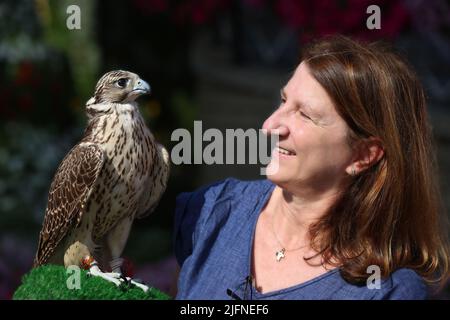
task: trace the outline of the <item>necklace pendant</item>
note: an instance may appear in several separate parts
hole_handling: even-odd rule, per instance
[[[276,259],[278,263],[279,261],[280,263],[281,259],[285,258],[285,250],[284,248],[280,249],[282,250],[276,251]]]

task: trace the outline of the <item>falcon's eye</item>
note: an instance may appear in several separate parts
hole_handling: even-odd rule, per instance
[[[120,88],[124,88],[127,84],[127,79],[125,78],[119,78],[121,79],[117,80],[116,84],[117,82],[117,84]]]

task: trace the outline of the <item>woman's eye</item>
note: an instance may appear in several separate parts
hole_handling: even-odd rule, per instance
[[[124,88],[125,87],[127,83],[127,79],[123,78],[122,78],[117,81],[117,85],[121,88]]]
[[[303,112],[301,111],[300,110],[300,114],[304,117],[311,120],[311,118]]]

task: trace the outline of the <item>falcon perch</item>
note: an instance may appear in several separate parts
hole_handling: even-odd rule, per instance
[[[143,218],[152,212],[157,205],[166,187],[169,175],[169,156],[167,150],[156,142],[151,132],[146,126],[135,101],[140,95],[150,93],[150,86],[135,74],[127,71],[118,70],[106,73],[97,83],[94,95],[86,104],[88,123],[81,141],[70,150],[58,168],[50,188],[47,207],[34,263],[34,267],[49,263],[87,267],[91,274],[102,277],[118,285],[128,280],[146,290],[147,287],[122,276],[121,268],[122,262],[121,256],[128,238],[133,221],[137,218]],[[102,269],[113,271],[106,274]]]

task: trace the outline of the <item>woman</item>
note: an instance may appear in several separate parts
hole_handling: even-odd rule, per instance
[[[176,254],[180,267],[177,299],[425,299],[429,291],[427,283],[444,283],[448,272],[449,250],[445,220],[442,211],[435,172],[435,163],[431,132],[427,119],[424,93],[416,76],[401,58],[387,48],[376,44],[364,45],[344,37],[333,37],[314,43],[304,51],[302,61],[289,81],[281,91],[281,105],[265,122],[263,128],[270,134],[279,134],[279,142],[268,167],[268,180],[246,182],[230,179],[203,188],[193,193],[183,193],[177,199],[175,243]]]

